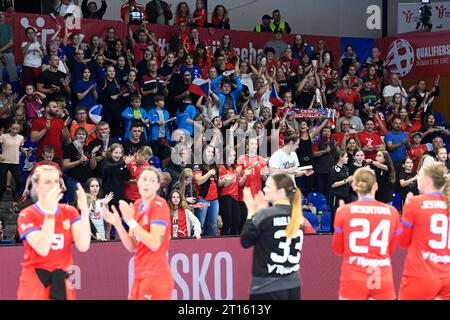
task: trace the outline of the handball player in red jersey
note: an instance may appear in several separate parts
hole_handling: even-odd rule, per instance
[[[122,200],[118,204],[123,217],[129,228],[129,232],[126,231],[116,208],[112,207],[112,213],[104,206],[104,219],[115,227],[125,248],[129,251],[134,253],[134,280],[129,299],[134,300],[171,300],[174,284],[168,260],[169,242],[171,231],[171,219],[169,207],[165,200],[157,195],[161,182],[160,173],[154,167],[147,167],[142,170],[137,182],[138,187],[141,198],[132,205],[128,204]]]
[[[75,299],[75,290],[67,279],[66,272],[73,263],[72,258],[72,241],[80,252],[86,252],[90,245],[91,232],[86,194],[79,183],[77,187],[78,206],[81,211],[81,217],[75,207],[59,204],[62,194],[60,183],[60,171],[52,165],[42,165],[35,170],[32,176],[32,190],[37,196],[37,202],[21,211],[18,220],[18,228],[20,236],[24,244],[24,258],[20,278],[17,299],[22,300],[71,300]]]
[[[359,168],[353,175],[352,187],[358,195],[358,201],[339,207],[336,213],[335,224],[335,230],[332,247],[335,254],[344,255],[341,271],[339,295],[339,300],[392,300],[396,299],[390,258],[395,248],[395,237],[402,231],[397,210],[393,207],[384,203],[374,200],[375,193],[378,187],[374,171],[367,168]]]
[[[423,166],[418,173],[418,188],[422,195],[415,196],[408,195],[404,206],[402,219],[403,231],[399,239],[399,245],[408,249],[399,294],[399,300],[413,300],[450,299],[450,215],[449,211],[450,205],[450,182],[448,177],[448,170],[444,163],[432,162]]]

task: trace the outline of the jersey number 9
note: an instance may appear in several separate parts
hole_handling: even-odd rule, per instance
[[[433,240],[429,240],[429,244],[430,248],[435,249],[442,249],[449,248],[450,250],[449,217],[444,214],[435,214],[431,216],[430,223],[430,229],[431,233],[438,235],[441,237],[439,241]]]

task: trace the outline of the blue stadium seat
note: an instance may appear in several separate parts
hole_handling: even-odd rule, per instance
[[[442,113],[438,112],[434,111],[436,112],[433,112],[434,118],[435,116],[436,124],[440,126],[445,126],[446,122],[445,123],[445,119]]]
[[[331,230],[331,223],[332,219],[331,212],[323,212],[321,215],[321,226],[319,230],[316,231],[320,232],[330,232]]]
[[[393,206],[398,210],[402,209],[401,208],[401,197],[399,193],[394,193],[393,196]]]
[[[327,203],[327,200],[324,194],[313,192],[309,194],[308,195],[308,199],[310,203],[312,203],[313,206],[316,207],[318,211],[329,211],[330,209]]]
[[[312,213],[308,211],[303,211],[303,215],[310,223],[313,228],[317,231],[319,230],[319,221],[317,215]]]

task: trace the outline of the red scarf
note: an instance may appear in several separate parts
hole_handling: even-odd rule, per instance
[[[178,211],[178,234],[177,232],[178,237],[182,238],[183,237],[188,237],[189,235],[187,228],[187,221],[185,209],[183,209],[179,208]]]

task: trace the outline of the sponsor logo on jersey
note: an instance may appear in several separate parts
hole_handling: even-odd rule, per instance
[[[380,259],[368,259],[363,257],[357,256],[350,256],[349,259],[349,263],[353,265],[358,265],[364,267],[374,267],[372,268],[380,267],[391,266],[391,263],[390,258]]]
[[[423,252],[422,250],[422,256],[424,260],[428,260],[436,264],[449,264],[450,262],[450,256],[446,255],[442,256],[435,253],[427,252]]]
[[[69,230],[70,228],[70,220],[68,219],[66,220],[64,220],[63,223],[63,229],[65,230]]]

